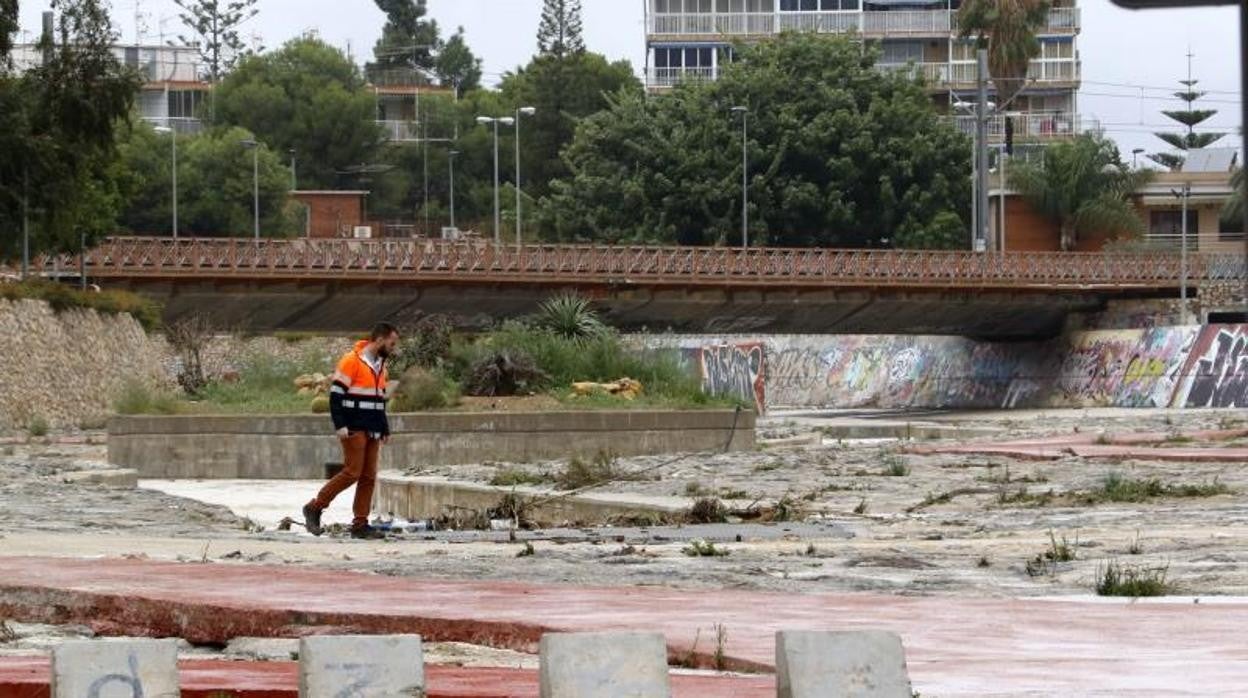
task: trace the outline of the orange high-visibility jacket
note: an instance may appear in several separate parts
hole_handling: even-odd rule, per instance
[[[379,361],[379,370],[375,370],[361,354],[368,343],[367,339],[355,343],[354,348],[339,360],[330,389],[330,412],[335,430],[345,427],[351,431],[360,431],[382,436],[390,434],[386,412],[388,374],[385,360]]]

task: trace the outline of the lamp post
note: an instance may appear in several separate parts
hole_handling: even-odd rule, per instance
[[[296,157],[297,153],[295,148],[289,148],[291,177],[291,190],[296,192],[298,188],[297,183],[297,162]]]
[[[532,116],[537,112],[535,107],[521,107],[516,110],[515,117],[516,141],[515,145],[516,151],[516,181],[515,185],[516,191],[516,244],[518,249],[522,244],[522,203],[521,180],[521,165],[520,128],[522,116]]]
[[[449,169],[449,202],[450,228],[456,228],[455,209],[455,159],[460,153],[456,150],[451,150],[448,155]]]
[[[246,148],[252,150],[253,156],[253,233],[254,239],[258,242],[260,238],[260,229],[258,171],[258,156],[260,145],[258,141],[254,139],[242,140],[241,144]]]
[[[511,117],[491,117],[481,116],[477,118],[477,123],[487,126],[492,125],[494,132],[494,240],[496,245],[501,244],[501,220],[500,197],[499,142],[499,124],[509,126],[515,124],[515,119]]]
[[[170,127],[161,126],[154,129],[157,133],[169,134],[171,139],[172,165],[171,163],[172,181],[172,238],[176,240],[178,236],[178,191],[177,168],[177,135],[176,130]]]
[[[1133,160],[1132,169],[1138,169],[1138,156],[1146,151],[1144,148],[1134,148],[1132,151]]]
[[[1181,249],[1180,262],[1181,266],[1180,275],[1181,324],[1188,325],[1188,256],[1187,251],[1188,221],[1188,206],[1191,188],[1189,182],[1184,182],[1181,190],[1171,190],[1172,194],[1181,200],[1181,210],[1180,243]]]
[[[736,106],[731,108],[731,112],[742,115],[742,166],[743,170],[742,177],[742,248],[747,250],[749,246],[748,235],[748,121],[749,112],[746,106]]]

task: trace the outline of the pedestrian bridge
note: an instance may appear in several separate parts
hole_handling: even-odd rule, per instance
[[[130,288],[162,299],[169,319],[201,311],[232,327],[321,331],[357,330],[382,317],[402,321],[427,313],[444,313],[470,329],[531,312],[538,301],[561,290],[575,290],[596,300],[612,323],[624,328],[690,332],[776,332],[947,333],[1002,338],[1043,336],[1057,331],[1068,312],[1096,310],[1112,298],[1177,298],[1185,276],[1192,295],[1211,284],[1241,284],[1246,272],[1242,256],[1190,254],[1185,262],[1174,252],[1068,253],[931,251],[539,245],[513,246],[479,242],[368,240],[296,240],[112,238],[82,255],[49,256],[34,261],[37,272],[86,277],[102,287]]]

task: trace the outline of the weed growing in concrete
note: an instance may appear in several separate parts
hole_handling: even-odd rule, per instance
[[[786,464],[782,461],[776,460],[754,466],[753,471],[758,473],[775,471],[776,470],[786,467]]]
[[[1196,498],[1209,497],[1231,493],[1231,489],[1216,479],[1211,483],[1171,485],[1156,478],[1142,479],[1125,478],[1121,473],[1111,472],[1104,479],[1100,488],[1084,494],[1080,498],[1083,503],[1096,504],[1104,502],[1137,503],[1150,499],[1163,497]]]
[[[49,431],[49,425],[46,419],[41,415],[35,415],[28,421],[27,429],[30,435],[34,437],[42,437],[47,435]]]
[[[684,517],[689,524],[700,524],[723,523],[727,521],[728,509],[719,499],[712,497],[706,497],[696,501],[690,508]]]
[[[750,494],[744,490],[727,488],[725,487],[720,489],[719,496],[724,499],[750,499]]]
[[[1185,444],[1192,443],[1196,440],[1191,436],[1176,432],[1175,432],[1168,435],[1166,439],[1166,443],[1171,444]]]
[[[1064,535],[1059,543],[1054,533],[1049,531],[1050,545],[1048,549],[1038,554],[1032,559],[1026,562],[1025,567],[1027,574],[1032,577],[1055,573],[1057,564],[1072,561],[1076,558],[1075,548],[1077,540],[1073,546]]]
[[[814,557],[818,555],[818,550],[817,546],[813,543],[808,543],[807,547],[804,553],[805,557]]]
[[[563,472],[555,474],[555,484],[561,490],[575,490],[616,481],[641,479],[636,475],[620,470],[613,455],[605,451],[600,451],[593,459],[587,462],[578,457],[571,458]]]
[[[540,485],[550,481],[550,475],[543,473],[533,473],[520,468],[507,467],[496,472],[489,481],[490,486],[511,487],[527,485]]]
[[[884,468],[881,475],[895,477],[903,477],[911,474],[911,468],[900,455],[890,453],[883,456]]]
[[[18,638],[17,633],[8,625],[8,621],[4,619],[0,619],[0,643],[15,642]]]
[[[1128,547],[1127,552],[1132,555],[1138,555],[1143,553],[1143,547],[1139,531],[1137,529],[1136,535]]]
[[[685,496],[694,497],[699,497],[708,493],[708,491],[702,483],[695,481],[686,483],[685,490],[684,489]]]
[[[1153,567],[1121,565],[1115,561],[1110,561],[1097,569],[1094,589],[1099,596],[1140,597],[1164,596],[1173,593],[1174,585],[1167,579],[1168,567]]]
[[[987,568],[991,567],[991,563],[990,559],[986,556],[981,556],[977,563],[977,567],[982,568]]]
[[[728,634],[726,628],[723,624],[715,624],[716,638],[716,647],[714,655],[714,666],[717,671],[725,671],[727,667],[726,656],[726,643]]]
[[[1002,505],[1025,505],[1042,507],[1048,505],[1056,495],[1052,489],[1039,493],[1030,492],[1027,487],[1024,485],[1012,491],[1004,487],[998,495],[998,503]]]
[[[682,549],[683,554],[690,557],[725,557],[729,555],[729,551],[727,549],[716,547],[713,542],[699,539],[695,539],[687,546]]]
[[[853,510],[853,514],[864,515],[868,512],[868,500],[864,497],[857,506]]]
[[[1103,432],[1095,439],[1094,443],[1098,445],[1112,445],[1112,440],[1107,433]]]
[[[531,542],[525,540],[523,547],[516,555],[517,558],[531,557],[535,555],[535,550]]]

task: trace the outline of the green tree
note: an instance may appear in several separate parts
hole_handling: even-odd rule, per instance
[[[19,76],[0,70],[0,163],[0,230],[21,231],[25,208],[30,215],[33,251],[77,249],[81,235],[91,239],[110,231],[121,199],[111,174],[116,158],[115,135],[129,114],[140,82],[137,74],[121,66],[110,50],[116,36],[104,5],[98,0],[59,0],[52,5],[58,13],[53,36],[44,36],[41,42],[49,60]],[[0,241],[0,258],[20,253],[20,235],[5,235]],[[10,25],[15,6],[0,8],[7,18],[0,25]]]
[[[245,44],[239,33],[239,28],[258,14],[257,0],[173,0],[183,11],[178,15],[182,23],[192,33],[178,37],[183,44],[193,44],[199,47],[201,58],[207,68],[209,78],[214,84],[232,70],[245,50]]]
[[[1217,114],[1216,110],[1197,109],[1194,104],[1208,93],[1195,90],[1199,81],[1190,78],[1190,58],[1189,61],[1189,79],[1180,81],[1184,89],[1172,94],[1178,99],[1186,103],[1187,108],[1179,110],[1166,110],[1161,113],[1185,127],[1187,131],[1179,133],[1170,132],[1153,134],[1178,151],[1185,152],[1189,150],[1207,147],[1223,137],[1225,133],[1196,132],[1195,127]],[[1173,153],[1155,153],[1148,156],[1153,161],[1173,171],[1179,171],[1185,161],[1185,155]]]
[[[987,49],[989,70],[997,95],[997,103],[1005,107],[1025,85],[1030,61],[1038,55],[1041,48],[1036,34],[1046,24],[1051,5],[1050,0],[965,0],[958,11],[958,26],[960,37],[976,37],[978,47]]]
[[[1046,147],[1039,161],[1017,162],[1009,176],[1010,186],[1021,194],[1040,213],[1059,225],[1062,251],[1074,250],[1080,236],[1093,232],[1124,234],[1140,234],[1143,230],[1143,223],[1130,198],[1133,192],[1149,181],[1153,174],[1150,170],[1133,170],[1123,162],[1115,144],[1098,133],[1087,133],[1073,139]]]
[[[436,21],[427,18],[427,0],[375,0],[376,6],[385,13],[387,20],[383,28],[381,37],[374,46],[374,61],[368,64],[367,70],[371,77],[378,71],[417,70],[427,75],[434,72],[437,67],[435,54],[441,45],[440,32]]]
[[[505,76],[500,87],[506,101],[515,106],[535,107],[537,111],[532,117],[525,117],[522,126],[523,190],[538,196],[547,193],[550,180],[568,175],[567,167],[559,155],[572,140],[579,120],[608,108],[609,96],[624,90],[638,96],[643,95],[643,87],[627,61],[610,62],[600,54],[583,51],[560,59],[552,56],[536,56],[527,66]]]
[[[180,216],[186,221],[179,226],[193,236],[251,236],[253,225],[253,151],[243,146],[241,142],[254,138],[253,134],[241,127],[213,129],[188,140],[180,150]],[[282,154],[262,145],[258,153],[261,234],[266,237],[281,237],[294,232],[293,217],[288,206],[290,175]]]
[[[882,74],[874,68],[876,54],[850,39],[793,34],[744,49],[716,83],[678,85],[670,94],[650,99],[635,91],[615,94],[608,110],[583,120],[563,156],[572,174],[555,182],[540,206],[543,231],[555,239],[694,244],[735,244],[740,238],[742,123],[729,109],[739,105],[749,108],[750,214],[751,240],[759,244],[794,246],[879,246],[917,239],[921,231],[950,229],[951,213],[961,221],[970,196],[968,140],[939,116],[921,84],[901,74]]]
[[[482,75],[481,60],[474,55],[465,40],[463,27],[459,27],[456,33],[442,45],[436,60],[436,72],[442,85],[452,87],[458,92],[462,94],[479,88]]]
[[[271,148],[281,153],[294,149],[297,153],[300,184],[306,187],[332,187],[335,183],[335,172],[345,167],[370,162],[377,150],[382,134],[377,124],[375,99],[366,89],[358,68],[339,50],[312,36],[305,36],[290,40],[278,51],[247,57],[223,82],[216,92],[217,120],[222,124],[241,126],[254,133]]]
[[[0,0],[0,70],[6,69],[11,61],[12,40],[19,27],[18,0]]]
[[[538,32],[539,55],[561,59],[584,51],[582,11],[580,0],[544,0]]]

